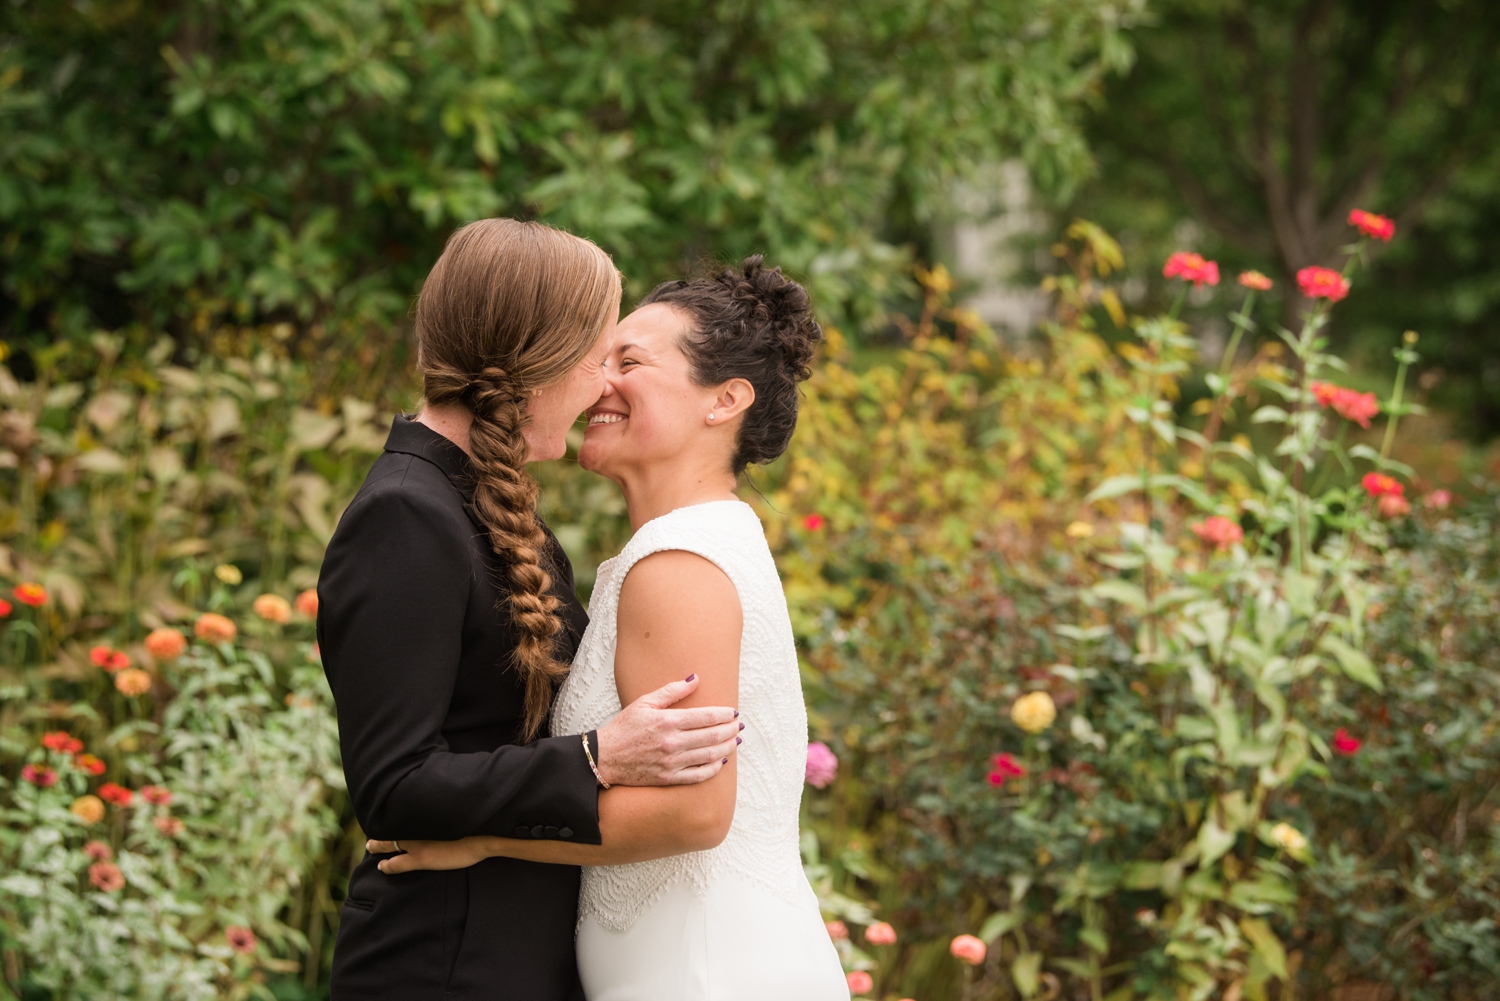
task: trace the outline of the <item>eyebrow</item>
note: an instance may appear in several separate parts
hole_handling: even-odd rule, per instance
[[[642,346],[634,342],[629,342],[615,346],[615,351],[618,353],[623,353],[632,350],[642,350]]]

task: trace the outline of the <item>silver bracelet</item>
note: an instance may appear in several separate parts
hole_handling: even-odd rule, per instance
[[[603,779],[597,766],[589,744],[587,731],[581,735],[583,746],[589,766],[595,776],[598,783],[603,789],[607,790],[611,788],[610,784]]]

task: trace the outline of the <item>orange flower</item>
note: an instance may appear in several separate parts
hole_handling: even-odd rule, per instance
[[[1298,270],[1296,278],[1302,293],[1309,298],[1326,298],[1333,302],[1337,302],[1346,297],[1350,289],[1350,283],[1338,272],[1328,268],[1313,266]]]
[[[1349,224],[1355,226],[1363,235],[1388,242],[1394,236],[1395,228],[1393,220],[1387,217],[1359,209],[1352,209],[1348,217]]]
[[[284,624],[290,621],[292,611],[291,606],[284,598],[273,594],[262,594],[255,599],[252,605],[253,611],[263,619],[279,624]]]
[[[108,782],[99,787],[98,794],[101,799],[117,806],[125,806],[131,803],[134,795],[132,791],[113,782]]]
[[[1377,506],[1381,516],[1390,519],[1407,516],[1411,510],[1411,505],[1405,497],[1398,494],[1387,494],[1379,498]]]
[[[1205,284],[1216,287],[1220,278],[1217,262],[1207,260],[1197,253],[1180,251],[1172,254],[1164,265],[1163,275],[1168,278],[1180,278],[1186,281],[1191,281],[1195,286],[1201,287]]]
[[[242,954],[247,954],[256,950],[257,944],[256,936],[250,928],[241,926],[229,926],[226,930],[226,937],[231,948]]]
[[[117,690],[128,697],[137,697],[145,694],[150,691],[153,683],[149,673],[140,669],[130,669],[118,673],[115,677],[114,683]]]
[[[319,606],[318,592],[310,588],[299,593],[294,600],[294,608],[301,614],[310,618],[316,618]]]
[[[1219,552],[1227,551],[1234,545],[1243,540],[1243,530],[1237,522],[1225,516],[1216,515],[1189,527],[1203,542],[1213,545]]]
[[[112,862],[100,861],[90,866],[88,871],[90,883],[102,891],[108,893],[117,892],[125,887],[125,879],[119,867]]]
[[[160,833],[165,836],[174,838],[181,835],[184,829],[183,821],[176,817],[168,816],[160,816],[153,819],[153,823]]]
[[[195,633],[199,638],[211,643],[227,643],[233,641],[237,634],[237,628],[234,622],[220,614],[208,612],[201,615],[195,624]]]
[[[143,799],[154,805],[169,805],[173,797],[171,791],[164,786],[148,785],[142,787],[139,791]]]
[[[82,849],[85,855],[94,861],[111,861],[113,857],[113,852],[109,845],[99,840],[91,840],[84,845]]]
[[[91,825],[99,822],[105,817],[105,805],[97,796],[85,795],[77,798],[69,805],[69,811],[83,823],[87,825]],[[100,842],[90,842],[91,846]],[[88,851],[87,844],[84,851]]]
[[[964,962],[976,966],[983,962],[987,953],[987,947],[985,943],[975,936],[964,934],[955,937],[950,944],[950,953]]]
[[[31,582],[23,582],[14,588],[14,597],[23,604],[33,607],[40,607],[46,604],[48,600],[48,595],[46,590],[42,585]]]
[[[105,763],[93,754],[83,753],[74,757],[74,766],[87,774],[98,776],[104,773],[106,769]]]
[[[1258,291],[1269,291],[1273,286],[1273,280],[1257,270],[1248,270],[1241,273],[1238,277],[1237,282],[1248,289]]]
[[[147,635],[144,644],[148,652],[158,661],[167,662],[175,659],[184,653],[188,643],[179,630],[168,628],[157,628]]]
[[[1404,495],[1404,487],[1398,480],[1386,474],[1375,472],[1368,472],[1361,480],[1362,489],[1372,497],[1380,497],[1389,495],[1400,496]]]
[[[65,731],[53,731],[44,734],[41,741],[42,745],[47,749],[66,754],[75,754],[81,751],[84,746],[83,742],[73,737]]]

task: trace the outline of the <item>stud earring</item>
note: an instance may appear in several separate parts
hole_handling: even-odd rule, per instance
[[[711,421],[715,419],[715,414],[711,413],[708,415],[708,419]]]
[[[542,395],[542,389],[539,388],[532,391],[532,396],[538,396]]]

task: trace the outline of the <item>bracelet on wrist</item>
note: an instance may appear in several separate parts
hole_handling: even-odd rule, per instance
[[[581,734],[583,746],[588,764],[598,783],[603,789],[607,790],[611,788],[610,784],[603,779],[596,764],[595,759],[588,740],[588,732]]]

